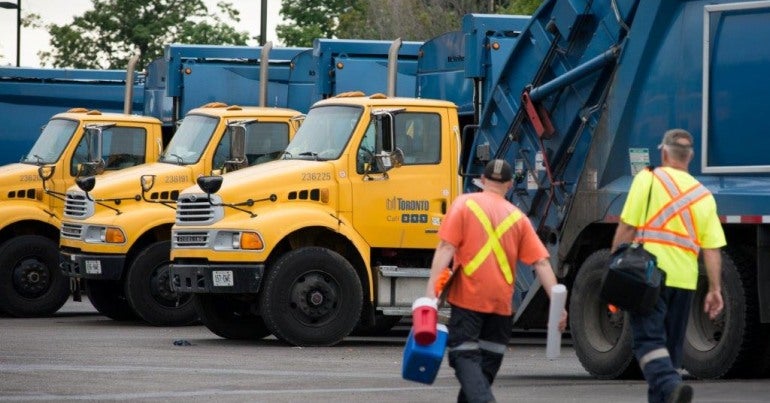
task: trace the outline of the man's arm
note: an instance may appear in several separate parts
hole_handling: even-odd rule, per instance
[[[450,263],[454,255],[456,248],[451,244],[441,239],[434,254],[431,266],[430,277],[427,284],[425,295],[431,298],[436,298],[434,286],[438,278],[442,272]]]
[[[536,274],[542,286],[545,290],[548,296],[551,297],[551,290],[558,282],[552,268],[548,258],[544,258],[537,261],[533,264]],[[559,331],[562,332],[566,331],[567,319],[567,312],[565,308],[562,313],[559,323]]]
[[[719,313],[723,310],[724,304],[721,293],[721,253],[720,249],[702,249],[704,262],[706,269],[709,284],[709,288],[704,301],[704,312],[709,314],[710,319],[714,320]]]
[[[628,243],[632,242],[635,237],[636,233],[636,227],[630,225],[620,221],[618,225],[612,241],[611,252],[616,251],[619,246],[624,243]]]

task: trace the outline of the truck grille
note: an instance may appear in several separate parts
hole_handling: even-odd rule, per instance
[[[224,216],[223,206],[212,206],[209,202],[209,196],[205,194],[185,194],[180,196],[177,202],[176,221],[176,225],[204,225],[211,224],[219,220]],[[216,195],[211,195],[211,199],[212,203],[217,204],[221,203],[221,198]]]
[[[173,248],[203,248],[207,247],[209,239],[209,233],[206,231],[175,231],[173,234]]]
[[[71,191],[66,194],[64,209],[64,216],[69,218],[82,219],[90,217],[94,211],[94,203],[86,198],[85,193],[80,191]]]
[[[80,239],[83,229],[83,225],[79,224],[64,222],[62,225],[61,236],[65,238]]]

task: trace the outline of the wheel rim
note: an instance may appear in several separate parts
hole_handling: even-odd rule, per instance
[[[715,320],[711,320],[706,313],[701,310],[708,290],[708,282],[701,276],[699,280],[690,311],[690,317],[688,323],[686,335],[689,344],[698,351],[704,352],[712,350],[717,347],[721,340],[723,335],[728,314],[726,310],[719,314]],[[730,306],[726,296],[723,295],[725,307]]]
[[[600,352],[607,352],[613,349],[617,344],[623,332],[624,320],[624,312],[600,300],[596,293],[586,294],[586,302],[583,306],[583,312],[587,336],[587,342],[590,343],[593,349]],[[597,281],[595,290],[599,288],[599,284]]]
[[[322,272],[316,271],[305,273],[297,278],[293,283],[291,287],[289,306],[290,306],[290,311],[294,318],[306,325],[313,326],[320,326],[328,322],[334,318],[339,310],[339,284],[334,278]]]
[[[175,292],[171,287],[170,265],[166,263],[154,268],[150,283],[150,289],[152,297],[158,303],[166,307],[176,307],[186,304],[191,298],[191,294],[186,294],[182,295]]]
[[[21,296],[28,298],[35,298],[44,294],[50,286],[51,276],[47,266],[35,258],[25,258],[16,265],[13,270],[13,283],[15,288]]]

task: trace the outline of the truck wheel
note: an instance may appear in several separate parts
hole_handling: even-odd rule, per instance
[[[738,267],[726,253],[722,253],[722,294],[725,307],[722,313],[712,322],[703,311],[703,302],[708,289],[708,281],[704,269],[701,264],[698,285],[691,309],[685,342],[683,360],[683,366],[692,375],[702,379],[739,376],[758,376],[762,366],[762,346],[763,342],[758,314],[758,302],[755,267],[744,262]]]
[[[49,239],[39,235],[25,235],[15,237],[7,241],[0,249],[0,310],[10,315],[18,317],[45,316],[53,314],[61,308],[67,300],[70,294],[68,278],[63,274],[58,266],[59,262],[58,245]]]
[[[191,294],[179,294],[171,289],[169,270],[170,266],[170,241],[163,241],[152,244],[144,250],[135,258],[126,275],[125,292],[130,305],[142,320],[156,326],[177,326],[191,324],[197,320],[198,316],[191,301]]]
[[[249,340],[257,340],[269,336],[270,332],[267,328],[262,317],[254,314],[250,308],[252,304],[246,301],[241,301],[230,295],[195,294],[192,299],[196,311],[204,325],[215,334],[226,339]]]
[[[137,315],[130,306],[124,294],[122,281],[102,280],[86,280],[85,285],[86,293],[89,299],[98,312],[111,319],[118,321],[128,321],[137,319]]]
[[[632,350],[632,334],[629,320],[623,310],[611,309],[608,304],[599,298],[599,292],[602,276],[607,269],[610,253],[608,249],[602,249],[590,255],[580,267],[573,286],[569,306],[570,330],[576,353],[582,365],[590,374],[600,379],[639,378],[641,373]]]
[[[360,281],[352,265],[338,253],[322,247],[305,247],[288,252],[280,258],[267,274],[261,302],[263,317],[268,328],[278,338],[296,346],[328,346],[336,344],[349,334],[358,322],[362,308],[363,293]]]

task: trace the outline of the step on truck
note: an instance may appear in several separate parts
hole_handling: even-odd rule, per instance
[[[60,239],[61,263],[64,274],[82,284],[93,306],[105,316],[117,320],[141,319],[151,324],[161,326],[182,325],[194,322],[197,316],[188,296],[180,296],[169,288],[168,265],[170,249],[170,230],[175,218],[175,211],[179,192],[193,184],[196,178],[214,171],[227,172],[274,159],[282,152],[295,132],[302,114],[296,111],[282,108],[250,107],[212,103],[192,110],[185,116],[159,161],[125,170],[115,175],[88,181],[82,180],[67,191]]]

